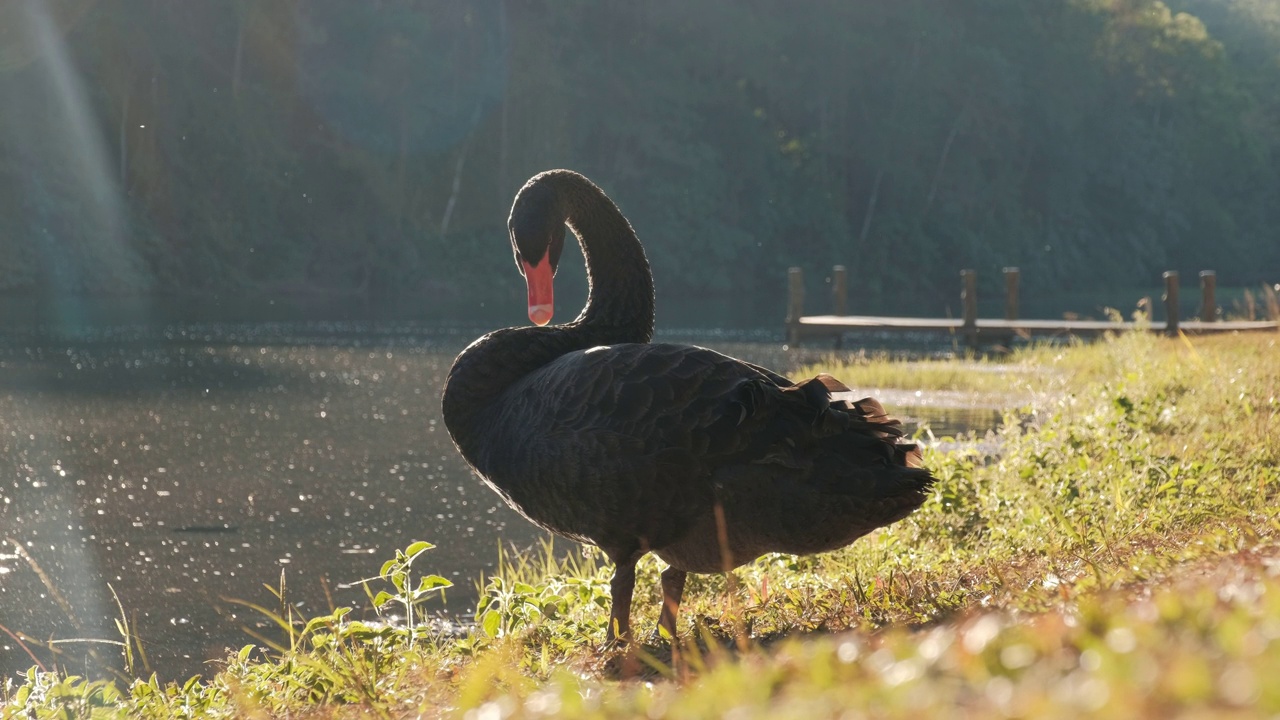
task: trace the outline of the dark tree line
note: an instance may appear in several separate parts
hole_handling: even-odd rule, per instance
[[[957,269],[975,266],[994,287],[1000,266],[1017,264],[1038,294],[1152,285],[1160,270],[1216,268],[1224,285],[1280,280],[1280,0],[954,0],[949,3],[734,0],[627,2],[488,0],[439,2],[61,0],[3,5],[0,22],[0,292],[15,295],[297,296],[348,299],[388,312],[408,307],[442,320],[520,295],[505,243],[505,215],[518,184],[539,169],[570,166],[591,176],[618,200],[647,244],[664,309],[707,302],[736,303],[771,325],[778,318],[785,266],[850,265],[857,279],[850,302],[861,311],[937,312],[954,301]]]

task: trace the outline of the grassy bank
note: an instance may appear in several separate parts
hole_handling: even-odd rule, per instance
[[[1280,339],[1270,335],[1168,341],[1135,334],[1092,346],[1029,350],[1001,364],[858,365],[826,368],[855,387],[956,388],[1019,398],[998,436],[999,455],[964,450],[926,455],[940,479],[933,499],[911,518],[838,552],[815,557],[768,556],[728,576],[691,576],[681,621],[686,664],[673,678],[661,643],[646,644],[634,660],[645,680],[617,682],[624,660],[602,651],[610,569],[596,557],[546,551],[541,557],[512,558],[485,587],[475,628],[459,639],[418,626],[409,630],[351,621],[342,612],[302,621],[282,617],[291,641],[266,655],[247,647],[214,676],[182,685],[95,683],[37,671],[3,689],[5,716],[142,716],[326,717],[439,715],[478,718],[582,717],[1079,717],[1253,716],[1280,712],[1280,689],[1268,682],[1280,668],[1280,523],[1274,498],[1280,485]],[[388,608],[402,607],[431,566],[430,550],[388,567]],[[659,562],[648,558],[639,569],[635,619],[642,632],[656,624]]]

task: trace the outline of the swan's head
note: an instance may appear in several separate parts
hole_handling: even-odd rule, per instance
[[[528,311],[530,320],[541,327],[551,321],[554,309],[553,280],[563,248],[565,236],[565,215],[553,190],[545,185],[528,184],[517,195],[509,220],[509,231],[517,267],[526,280],[528,291]]]

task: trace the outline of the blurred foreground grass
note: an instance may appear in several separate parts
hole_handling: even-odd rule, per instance
[[[1167,340],[1132,334],[1090,346],[1030,349],[1003,363],[862,364],[825,368],[855,387],[955,388],[1018,398],[1027,405],[1010,408],[996,442],[925,456],[939,478],[934,498],[913,517],[838,552],[814,557],[768,556],[728,576],[691,576],[681,620],[685,664],[673,673],[662,641],[645,644],[630,661],[602,650],[610,570],[590,552],[509,558],[485,585],[475,627],[460,635],[353,621],[342,611],[311,619],[277,618],[290,632],[289,643],[263,654],[247,646],[212,677],[174,686],[151,681],[91,682],[37,669],[3,686],[3,715],[23,717],[322,717],[609,718],[1038,717],[1250,717],[1280,712],[1280,607],[1280,536],[1275,497],[1280,483],[1280,341],[1273,335]],[[647,559],[640,567],[635,618],[641,634],[657,622],[659,561]],[[641,680],[616,680],[622,666],[640,668]],[[412,584],[388,592],[408,599]]]

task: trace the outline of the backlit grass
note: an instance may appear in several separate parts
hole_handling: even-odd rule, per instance
[[[979,359],[949,360],[898,361],[885,357],[873,357],[860,361],[835,360],[806,366],[793,374],[797,377],[808,377],[818,372],[826,372],[840,379],[849,386],[868,391],[887,388],[910,390],[967,392],[1000,395],[1037,388],[1043,381],[1043,367],[1035,360],[1044,353],[1036,351],[1020,351],[1008,359],[993,361]]]
[[[860,387],[940,388],[1006,394],[998,382],[1024,387],[1025,406],[1012,409],[997,438],[999,451],[925,452],[939,479],[934,496],[917,514],[844,550],[815,557],[768,556],[727,576],[691,576],[681,618],[682,666],[670,669],[662,642],[645,643],[631,662],[602,650],[610,569],[597,557],[548,548],[538,556],[507,558],[496,577],[486,579],[475,627],[460,638],[431,631],[349,621],[342,612],[304,622],[281,621],[293,630],[290,644],[262,654],[247,647],[213,677],[179,686],[148,682],[94,683],[36,670],[4,687],[5,712],[25,717],[112,716],[344,717],[348,716],[510,718],[718,717],[751,718],[896,717],[1244,717],[1280,713],[1280,690],[1268,681],[1280,670],[1280,519],[1275,508],[1280,479],[1280,342],[1271,335],[1166,340],[1135,333],[1096,345],[1028,350],[999,366],[976,362],[859,365],[826,369]],[[639,568],[634,624],[642,635],[657,624],[659,560],[647,559]],[[643,681],[617,681],[619,667],[637,670]],[[415,573],[429,572],[430,553],[419,557]]]

